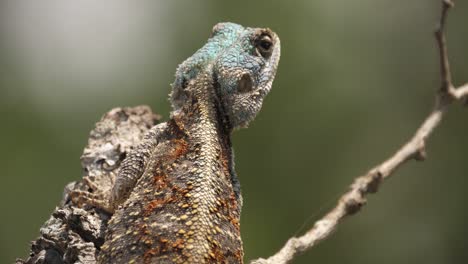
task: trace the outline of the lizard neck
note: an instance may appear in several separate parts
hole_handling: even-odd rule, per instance
[[[186,89],[186,101],[183,107],[173,112],[172,113],[172,118],[180,129],[189,136],[192,141],[200,144],[200,150],[210,147],[215,147],[212,149],[206,149],[206,152],[200,153],[202,157],[210,153],[223,154],[229,156],[225,158],[231,159],[232,154],[231,143],[231,138],[232,128],[229,124],[227,115],[222,106],[221,101],[215,90],[214,84],[210,72],[201,74],[189,83]]]
[[[185,224],[193,228],[193,238],[186,248],[187,254],[194,257],[193,263],[203,262],[195,256],[208,256],[215,259],[217,263],[224,263],[226,259],[235,258],[240,264],[242,255],[242,244],[240,237],[239,219],[240,215],[240,205],[238,201],[238,184],[233,168],[231,143],[230,138],[231,130],[228,126],[214,89],[213,82],[209,75],[202,75],[190,83],[187,88],[189,93],[187,103],[178,111],[173,112],[171,120],[185,136],[189,145],[189,150],[186,157],[191,164],[185,173],[191,185],[190,190],[186,195],[188,207],[195,208],[187,214],[196,215]],[[219,248],[219,245],[225,245],[228,249]]]
[[[189,142],[192,142],[193,148],[195,165],[207,173],[204,177],[220,177],[230,183],[234,189],[236,199],[240,196],[239,184],[235,174],[231,138],[232,128],[230,125],[226,112],[223,108],[220,97],[216,92],[215,85],[216,80],[213,80],[211,72],[207,71],[198,75],[197,77],[189,82],[185,90],[185,96],[186,100],[184,106],[178,110],[172,113],[172,119],[178,128],[189,137]],[[213,170],[213,164],[221,165],[216,170]]]

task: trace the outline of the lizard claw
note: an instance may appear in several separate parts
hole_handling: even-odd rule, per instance
[[[91,206],[106,212],[106,213],[113,214],[114,210],[109,201],[108,196],[109,194],[104,191],[99,189],[97,185],[87,176],[84,176],[81,183],[83,187],[87,187],[88,190],[84,191],[80,190],[74,190],[69,192],[68,194],[70,198],[71,203],[76,206],[81,208],[87,206]]]

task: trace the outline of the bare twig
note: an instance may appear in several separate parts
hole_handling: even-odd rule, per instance
[[[441,13],[439,24],[435,32],[435,35],[439,49],[440,63],[440,68],[442,80],[442,85],[441,90],[445,91],[453,89],[450,67],[446,43],[446,40],[444,32],[447,16],[448,10],[455,4],[450,0],[442,0],[442,4]]]
[[[440,60],[441,86],[439,90],[436,94],[436,102],[432,111],[418,129],[412,138],[399,149],[396,153],[386,160],[373,168],[364,175],[356,178],[348,190],[339,200],[336,206],[321,219],[315,223],[313,227],[300,237],[292,237],[287,242],[277,253],[267,259],[258,259],[251,262],[253,264],[275,264],[290,263],[294,257],[301,253],[310,249],[323,240],[329,237],[337,228],[340,222],[347,217],[357,213],[366,202],[366,196],[377,191],[380,184],[394,173],[396,169],[411,159],[420,160],[424,160],[426,155],[425,150],[425,142],[434,130],[440,123],[447,107],[455,101],[460,101],[468,98],[468,83],[458,88],[453,87],[445,36],[445,27],[448,10],[455,4],[450,0],[442,0],[442,9],[439,24],[435,32],[435,36],[437,41]]]

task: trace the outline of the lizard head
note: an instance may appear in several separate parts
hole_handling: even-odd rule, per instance
[[[213,72],[216,90],[223,109],[228,118],[230,125],[234,128],[246,127],[255,117],[261,108],[264,99],[271,89],[273,80],[275,76],[280,56],[280,41],[276,34],[269,29],[259,28],[243,28],[231,45],[218,54],[213,65]]]
[[[264,98],[270,91],[280,57],[280,41],[276,34],[267,28],[246,28],[233,23],[220,23],[214,26],[210,37],[205,45],[178,67],[171,95],[171,100],[174,110],[180,109],[185,104],[190,96],[190,85],[200,74],[211,76],[213,84],[220,108],[228,120],[229,125],[233,128],[238,128],[247,126],[249,122],[253,120],[261,108]]]

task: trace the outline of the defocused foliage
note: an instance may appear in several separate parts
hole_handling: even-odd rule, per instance
[[[307,228],[330,207],[352,179],[389,155],[413,133],[432,105],[434,91],[439,85],[437,55],[432,34],[439,11],[439,0],[229,1],[57,1],[2,0],[0,4],[0,112],[2,116],[0,142],[1,189],[0,194],[0,263],[12,263],[15,257],[24,257],[32,240],[59,200],[65,184],[80,177],[80,155],[90,130],[103,113],[115,106],[148,104],[157,112],[167,117],[170,110],[167,97],[177,64],[203,45],[213,25],[224,20],[251,26],[268,26],[279,34],[282,44],[282,57],[276,81],[261,113],[249,129],[234,134],[237,170],[243,186],[244,205],[242,219],[242,231],[247,259],[273,254],[291,235],[302,232],[303,222]],[[332,238],[298,259],[295,263],[466,263],[468,259],[468,212],[466,147],[468,143],[468,111],[456,105],[428,143],[428,160],[423,163],[412,163],[400,170],[371,200],[362,213],[347,221]],[[448,38],[454,76],[456,83],[468,81],[468,3],[457,0],[457,7],[450,13]]]

